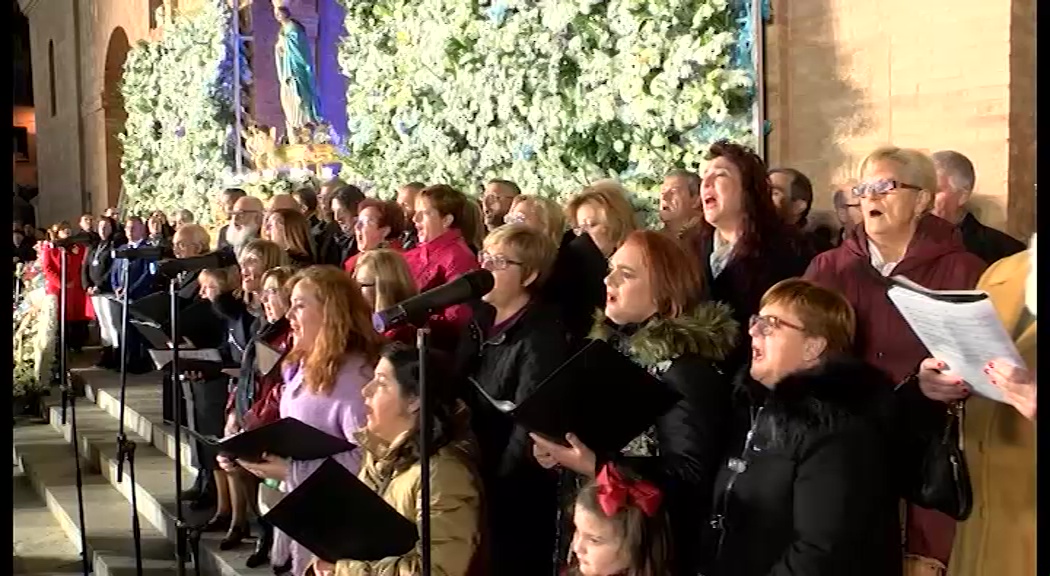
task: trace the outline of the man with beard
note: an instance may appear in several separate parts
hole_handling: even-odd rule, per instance
[[[262,200],[253,196],[246,195],[236,200],[229,212],[230,222],[225,228],[224,236],[227,246],[233,249],[235,254],[239,254],[241,248],[253,239],[259,238],[263,223],[264,213],[264,206]]]
[[[238,200],[246,196],[246,192],[238,188],[227,188],[221,193],[220,200],[224,212],[230,219],[235,205]],[[227,239],[227,231],[230,225],[229,221],[228,223],[220,228],[218,232],[217,249],[223,249],[229,246]]]
[[[504,219],[510,210],[514,198],[521,193],[519,187],[513,182],[507,180],[495,179],[486,184],[482,197],[482,205],[486,229],[490,232],[504,224]]]

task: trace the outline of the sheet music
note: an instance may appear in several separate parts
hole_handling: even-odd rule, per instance
[[[1011,338],[1002,324],[990,300],[986,298],[975,302],[946,302],[897,286],[888,289],[888,296],[917,336],[934,357],[944,362],[949,367],[945,372],[961,377],[976,394],[1001,402],[1005,401],[1002,392],[992,384],[983,369],[987,363],[997,358],[1002,358],[1021,368],[1026,368]]]
[[[222,359],[218,350],[214,349],[188,349],[179,348],[179,355],[180,359],[185,359],[206,361],[222,363]],[[159,369],[171,362],[173,358],[173,350],[169,349],[150,349],[149,353],[157,368]]]

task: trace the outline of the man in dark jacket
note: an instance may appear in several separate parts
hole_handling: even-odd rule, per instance
[[[415,199],[419,193],[425,188],[425,184],[418,182],[412,182],[401,187],[398,191],[396,202],[402,209],[407,225],[400,238],[402,249],[407,250],[412,249],[418,244],[417,231],[413,224],[415,211]]]
[[[933,213],[938,216],[956,225],[961,233],[967,251],[979,257],[990,265],[1001,259],[1025,250],[1023,243],[1005,233],[982,224],[973,214],[966,210],[965,205],[970,198],[975,186],[975,170],[970,160],[958,152],[947,150],[934,153],[932,157],[937,171],[938,189],[934,197]]]
[[[147,259],[116,259],[112,265],[110,281],[116,295],[119,299],[126,293],[129,304],[153,292],[155,275],[154,270],[155,261]],[[152,370],[151,362],[146,355],[143,341],[133,328],[126,332],[126,341],[119,343],[127,348],[128,371],[132,373],[145,373]],[[146,247],[146,225],[139,216],[131,216],[124,227],[129,242],[118,249]],[[124,283],[124,273],[127,269],[127,284]]]
[[[812,184],[808,177],[799,171],[791,168],[776,168],[769,171],[770,188],[773,201],[782,220],[790,226],[794,227],[809,245],[813,254],[818,254],[832,248],[831,241],[820,234],[807,230],[807,218],[812,206],[813,198],[813,191]]]

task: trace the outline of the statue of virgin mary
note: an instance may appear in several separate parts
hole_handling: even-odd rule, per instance
[[[275,46],[277,74],[280,85],[280,100],[286,122],[286,133],[289,143],[294,143],[298,129],[307,124],[315,124],[320,121],[319,106],[314,73],[307,34],[303,25],[292,18],[289,10],[285,5],[275,6],[275,17],[281,26]]]

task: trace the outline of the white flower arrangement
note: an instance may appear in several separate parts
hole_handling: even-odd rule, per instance
[[[480,181],[496,177],[512,179],[525,191],[561,198],[576,193],[583,185],[606,176],[617,178],[637,194],[636,208],[652,210],[663,173],[677,165],[696,169],[709,144],[722,136],[753,145],[751,129],[753,82],[750,60],[739,58],[746,0],[536,0],[342,0],[348,12],[339,57],[342,70],[349,80],[347,102],[349,137],[341,176],[348,181],[369,181],[386,194],[407,181],[446,182],[472,192]]]
[[[46,389],[50,381],[55,359],[55,348],[58,335],[58,314],[57,297],[46,294],[43,275],[37,263],[23,277],[28,283],[15,308],[13,327],[13,357],[14,361],[13,380],[13,396],[17,397]]]
[[[132,48],[125,63],[121,88],[128,116],[122,136],[123,209],[134,213],[161,209],[168,213],[181,208],[191,209],[201,223],[208,224],[214,218],[209,205],[233,161],[233,106],[231,10],[224,0],[206,0],[200,9],[166,24],[162,38],[156,42],[141,41]],[[241,82],[251,82],[246,74]]]

